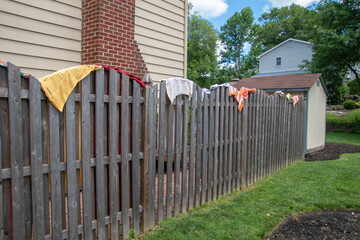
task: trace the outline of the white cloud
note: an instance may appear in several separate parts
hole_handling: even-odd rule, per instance
[[[271,2],[271,7],[275,8],[287,6],[292,5],[290,4],[294,3],[301,6],[306,7],[311,5],[313,3],[321,1],[319,0],[269,0],[270,4]]]
[[[189,0],[193,6],[192,13],[196,11],[200,13],[201,16],[207,19],[218,17],[227,11],[228,7],[226,0]]]
[[[251,44],[249,42],[245,42],[243,49],[243,51],[246,55],[247,54],[250,52],[251,48]]]
[[[263,13],[267,13],[270,12],[270,8],[269,4],[266,4],[264,5],[262,11],[263,9]]]

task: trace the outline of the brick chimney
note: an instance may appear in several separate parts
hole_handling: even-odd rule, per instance
[[[135,0],[82,0],[82,51],[81,56],[82,60],[82,64],[102,64],[118,68],[140,78],[144,76],[147,71],[146,65],[142,57],[137,43],[135,40]]]

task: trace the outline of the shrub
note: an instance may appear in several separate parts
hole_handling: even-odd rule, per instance
[[[351,132],[354,133],[360,133],[360,111],[358,110],[351,112],[350,114],[346,116],[348,126],[351,128]]]
[[[326,116],[326,123],[327,131],[345,132],[360,133],[360,110],[356,110],[345,116],[341,117],[340,117],[334,114],[331,114],[327,113]]]
[[[345,109],[349,109],[351,110],[356,108],[357,106],[355,102],[356,101],[348,100],[344,102],[343,105]]]
[[[355,94],[360,95],[360,87],[358,82],[356,81],[358,80],[353,80],[349,82],[348,85],[350,92],[350,94]]]

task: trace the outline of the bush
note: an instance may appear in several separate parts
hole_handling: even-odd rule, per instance
[[[353,80],[349,82],[348,85],[350,92],[350,94],[355,94],[360,95],[360,87],[358,82],[356,81],[358,80]]]
[[[357,106],[358,105],[354,102],[356,101],[348,100],[344,102],[343,105],[345,109],[349,109],[351,110],[356,108]]]
[[[356,110],[345,116],[341,117],[340,117],[334,114],[331,114],[327,113],[326,116],[326,125],[327,131],[345,132],[360,133],[360,110]]]

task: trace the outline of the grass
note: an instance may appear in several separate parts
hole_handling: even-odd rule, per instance
[[[334,142],[347,144],[358,145],[360,146],[360,134],[342,133],[331,132],[327,132],[326,135],[326,142]]]
[[[360,209],[360,154],[343,154],[338,160],[320,162],[297,162],[258,182],[254,188],[244,192],[237,192],[213,202],[192,211],[191,214],[183,214],[176,218],[169,219],[159,225],[157,229],[143,236],[144,239],[262,239],[274,229],[288,216],[308,211],[325,209]],[[359,144],[359,135],[357,137],[353,134],[343,135],[333,133],[326,137],[333,141],[346,139],[347,136],[354,135],[350,142]]]

